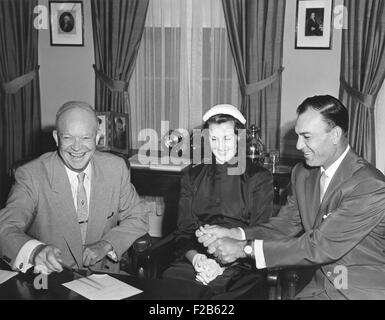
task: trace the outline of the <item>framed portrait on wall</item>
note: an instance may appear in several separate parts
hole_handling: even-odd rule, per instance
[[[96,147],[100,150],[107,150],[109,149],[109,145],[110,117],[110,113],[108,112],[97,112],[97,114],[99,125],[99,129],[101,133],[99,141]]]
[[[51,46],[84,46],[84,37],[83,4],[81,1],[67,2],[53,1],[49,1],[50,23],[50,32]]]
[[[296,28],[295,45],[295,49],[331,49],[332,31],[332,16],[333,0],[297,0]]]
[[[124,154],[128,154],[129,150],[129,139],[128,114],[124,113],[111,112],[111,127],[110,140],[111,150],[120,153]]]

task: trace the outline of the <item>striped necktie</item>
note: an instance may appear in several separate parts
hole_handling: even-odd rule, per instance
[[[88,206],[87,197],[85,189],[84,184],[85,173],[83,172],[77,175],[78,180],[77,197],[77,212],[78,220],[82,237],[83,244],[85,243],[88,219]]]
[[[327,176],[325,172],[326,171],[323,171],[320,178],[320,203],[322,203],[323,198],[326,191],[326,182]]]

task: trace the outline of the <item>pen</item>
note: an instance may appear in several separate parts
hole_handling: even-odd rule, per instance
[[[77,270],[65,264],[61,263],[62,267],[67,270],[72,272],[81,278],[77,280],[84,282],[84,281],[88,281],[94,284],[95,285],[92,285],[89,283],[86,284],[90,285],[99,290],[104,288],[104,286],[100,283],[94,280],[87,277],[82,274]],[[96,285],[97,287],[93,286]]]

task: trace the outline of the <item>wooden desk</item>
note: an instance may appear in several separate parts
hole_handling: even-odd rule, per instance
[[[33,283],[36,276],[31,270],[25,274],[19,273],[19,274],[0,285],[0,300],[82,300],[86,298],[65,287],[61,284],[77,279],[72,272],[65,270],[60,273],[53,273],[48,276],[48,288],[39,290],[35,289]],[[209,300],[212,295],[210,288],[199,283],[195,284],[180,280],[166,279],[162,280],[158,279],[146,279],[133,276],[112,274],[112,276],[143,291],[142,293],[128,298],[128,300]],[[4,262],[0,260],[0,269],[5,270],[9,270],[9,268]]]
[[[139,195],[159,196],[164,198],[165,208],[162,226],[162,233],[164,237],[176,229],[177,216],[178,210],[178,203],[180,195],[180,180],[183,173],[181,172],[175,172],[141,169],[131,168],[131,181],[135,187]]]
[[[185,168],[182,172],[164,171],[152,170],[141,168],[131,168],[131,180],[139,195],[160,196],[164,198],[165,205],[165,209],[162,228],[162,233],[164,237],[176,229],[176,225],[178,209],[178,204],[180,193],[180,180],[183,172],[189,168]],[[290,181],[291,166],[279,166],[273,173],[274,185],[274,194],[275,214],[286,198],[285,190]]]

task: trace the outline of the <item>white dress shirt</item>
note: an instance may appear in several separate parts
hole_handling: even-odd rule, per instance
[[[338,168],[350,149],[350,148],[349,144],[341,156],[327,169],[326,170],[322,167],[320,168],[321,172],[325,171],[327,177],[325,183],[325,194],[328,187],[334,175]],[[256,265],[256,268],[261,269],[262,269],[266,268],[266,264],[263,249],[263,240],[254,240],[254,253]]]
[[[31,255],[35,248],[43,243],[37,240],[33,239],[26,242],[20,250],[14,262],[13,269],[18,270],[24,273],[34,265],[29,263]],[[71,170],[65,166],[66,172],[70,183],[72,195],[75,207],[75,210],[77,210],[77,195],[78,181],[77,176],[79,173]],[[88,208],[89,208],[90,198],[91,185],[92,167],[90,163],[89,163],[84,171],[85,174],[84,185],[87,197]]]

